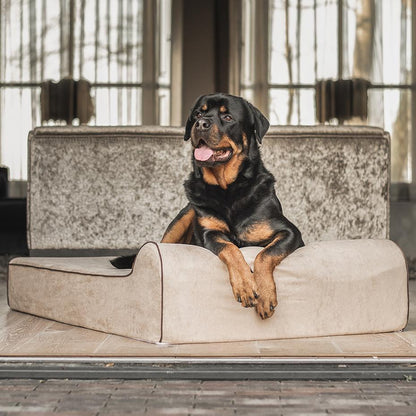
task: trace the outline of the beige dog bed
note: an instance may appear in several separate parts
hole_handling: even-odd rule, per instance
[[[299,249],[284,260],[275,271],[279,304],[273,317],[262,322],[252,308],[244,309],[233,297],[225,265],[213,254],[204,248],[186,245],[146,243],[141,249],[132,270],[118,270],[112,267],[108,257],[88,258],[18,258],[11,261],[9,269],[8,294],[9,304],[12,309],[71,324],[152,342],[184,343],[259,340],[397,331],[406,327],[408,311],[408,288],[406,264],[401,250],[390,240],[343,240],[312,243]],[[242,249],[247,262],[252,265],[256,255],[261,249],[256,246]]]

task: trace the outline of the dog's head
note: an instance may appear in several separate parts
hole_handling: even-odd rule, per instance
[[[191,112],[186,124],[184,140],[191,140],[193,148],[193,157],[196,165],[203,168],[210,168],[220,165],[233,165],[235,169],[239,169],[243,160],[249,157],[250,149],[256,148],[269,128],[269,122],[260,111],[241,97],[218,93],[216,94],[204,95],[198,98]]]

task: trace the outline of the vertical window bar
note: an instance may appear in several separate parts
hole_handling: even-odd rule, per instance
[[[19,29],[20,29],[19,33],[20,39],[19,37],[20,42],[20,46],[19,51],[20,49],[19,58],[19,80],[23,80],[23,58],[24,54],[23,39],[23,17],[24,19],[23,12],[23,0],[21,0],[20,3],[20,16],[19,21],[20,19],[19,25]],[[21,90],[20,88],[20,92],[21,94]]]
[[[3,82],[3,62],[5,58],[3,42],[3,31],[4,23],[3,21],[4,17],[5,5],[3,4],[3,0],[0,0],[0,12],[1,10],[0,17],[0,82]],[[2,163],[2,120],[3,100],[3,91],[0,87],[0,163]]]
[[[29,35],[30,63],[30,79],[33,80],[38,79],[37,64],[37,37],[36,28],[37,22],[36,3],[32,0],[29,4],[29,29],[30,37]],[[38,108],[37,103],[37,94],[35,90],[31,88],[31,110],[32,122],[35,123],[37,116],[37,112]]]
[[[69,78],[74,76],[74,36],[75,14],[75,0],[69,0],[69,20],[68,24],[69,28],[69,33],[68,56],[68,74]]]
[[[99,0],[95,0],[95,37],[94,64],[94,82],[98,82],[98,58],[99,44],[100,22],[100,11]]]
[[[106,39],[107,41],[107,81],[111,83],[111,56],[112,58],[111,51],[111,37],[110,6],[110,0],[107,0],[106,5],[106,23],[107,35]],[[111,102],[112,104],[111,96],[111,92],[109,87],[107,90],[107,117],[110,118],[111,110]]]
[[[125,47],[126,51],[126,82],[132,82],[132,41],[133,37],[132,28],[132,18],[133,20],[132,11],[132,0],[127,0],[126,11],[126,43]],[[132,89],[128,87],[126,94],[127,105],[126,106],[125,111],[127,114],[127,124],[132,124]]]
[[[156,57],[156,41],[155,37],[157,10],[156,11],[157,2],[150,0],[143,0],[143,54],[146,58],[146,63],[143,67],[143,77],[142,102],[147,104],[142,106],[142,120],[143,124],[153,125],[157,123],[156,113],[157,103],[155,90],[156,80],[156,67],[155,63]]]
[[[124,81],[122,66],[123,52],[123,39],[124,35],[123,30],[124,32],[123,23],[123,6],[124,0],[118,0],[118,13],[117,36],[117,50],[116,54],[117,60],[117,66],[118,78],[119,82]],[[121,121],[123,116],[122,101],[122,97],[123,91],[120,89],[118,89],[117,94],[117,106],[118,118],[119,122]]]
[[[338,79],[342,79],[343,63],[343,0],[338,0]]]
[[[84,57],[85,39],[85,14],[86,0],[81,0],[80,9],[80,30],[79,51],[79,77],[83,76]]]
[[[255,63],[255,104],[264,114],[268,115],[269,111],[268,84],[269,58],[268,44],[270,23],[269,8],[269,0],[263,0],[256,5],[255,12],[255,28],[256,50],[259,58]],[[253,58],[253,65],[255,60]]]
[[[300,60],[301,55],[300,50],[301,28],[301,0],[297,0],[297,37],[296,41],[297,53],[296,60],[297,58],[297,83],[299,84],[301,80],[300,75],[301,71]],[[297,119],[298,123],[299,123],[301,119],[300,111],[300,89],[296,89],[297,109]]]
[[[290,21],[289,4],[289,0],[285,0],[285,35],[286,55],[286,59],[287,63],[288,71],[289,84],[293,84],[293,56],[292,49],[290,44],[289,31]],[[288,91],[289,95],[288,104],[288,111],[286,120],[286,124],[291,124],[292,115],[293,111],[294,91],[291,87]]]
[[[157,21],[157,49],[156,61],[158,77],[157,82],[158,95],[157,120],[158,124],[163,125],[169,125],[170,121],[169,117],[170,112],[171,76],[171,23],[171,0],[158,0]]]
[[[63,76],[66,71],[65,56],[65,45],[64,41],[66,38],[66,34],[65,27],[66,29],[65,8],[65,0],[60,0],[59,26],[60,38],[60,52],[59,50],[60,58],[60,78],[64,77]]]
[[[47,13],[46,0],[42,0],[41,24],[41,28],[40,51],[40,81],[45,81],[44,69],[45,65],[45,60],[44,58],[45,54],[45,39],[47,28],[46,23],[47,17]]]
[[[410,179],[413,185],[414,192],[413,195],[416,195],[416,7],[414,2],[412,0],[411,4],[412,22],[412,35],[411,39],[412,45],[412,88],[411,92],[412,102],[412,134],[411,132],[412,139],[411,148],[412,146],[411,155],[412,170]]]
[[[137,16],[137,21],[142,23],[137,25],[137,42],[143,46],[144,40],[144,24],[142,16],[143,16],[143,8],[138,7]],[[136,96],[136,102],[138,103],[136,111],[136,124],[142,124],[142,112],[143,104],[139,105],[139,103],[142,103],[142,89],[137,89]],[[137,48],[136,65],[137,70],[140,71],[140,81],[143,82],[143,69],[142,56],[144,56],[144,49]]]
[[[171,113],[170,124],[179,126],[182,125],[182,63],[183,59],[182,46],[183,38],[182,34],[183,16],[183,0],[172,0],[171,26],[172,30],[171,57],[171,69],[172,73],[171,78],[171,83],[170,112]]]
[[[156,123],[160,120],[161,116],[160,108],[161,104],[160,90],[156,84],[159,84],[161,79],[161,75],[160,71],[161,67],[161,40],[162,36],[161,29],[161,15],[162,11],[161,9],[163,0],[155,0],[155,11],[154,9],[155,17],[155,29],[154,33],[155,39],[154,60],[155,70],[156,76],[154,85],[155,91],[155,115],[154,115]]]
[[[241,69],[241,59],[242,40],[243,36],[242,31],[242,2],[239,0],[229,0],[230,4],[230,25],[229,29],[230,43],[230,47],[229,51],[230,57],[229,88],[230,93],[237,95],[241,95],[241,82],[242,78]]]
[[[253,69],[253,61],[254,63],[252,45],[254,45],[254,19],[253,0],[244,0],[243,3],[242,17],[243,25],[242,25],[244,32],[242,42],[242,82],[243,86],[242,95],[249,100],[253,100],[253,86],[254,82]]]
[[[314,78],[316,82],[318,78],[318,61],[317,57],[318,53],[317,34],[317,0],[314,0],[313,8],[314,12],[314,73],[315,75]]]
[[[24,26],[23,22],[24,16],[24,11],[23,9],[24,5],[23,0],[21,0],[20,5],[20,47],[19,66],[19,70],[20,74],[19,79],[23,79],[24,70],[23,66],[24,64],[24,60],[23,58],[25,53],[24,48],[24,43],[23,36]],[[19,87],[19,105],[22,109],[23,97],[23,89]],[[23,168],[22,164],[19,164],[19,176],[22,177],[23,175]],[[21,155],[22,151],[21,143],[19,140],[18,145],[18,154]]]

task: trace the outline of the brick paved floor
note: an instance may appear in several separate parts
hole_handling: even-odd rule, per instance
[[[258,416],[269,415],[314,415],[325,414],[348,415],[416,415],[416,382],[399,381],[357,382],[275,381],[154,381],[150,380],[136,381],[113,380],[97,381],[65,380],[48,380],[44,381],[25,379],[23,380],[0,380],[0,416],[9,415],[69,415],[73,416],[106,415],[243,415]]]

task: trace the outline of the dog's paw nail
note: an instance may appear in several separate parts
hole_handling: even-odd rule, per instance
[[[240,304],[241,302],[241,297],[239,296],[238,295],[237,300]]]
[[[270,305],[270,311],[274,311],[275,307],[276,306]]]
[[[257,292],[254,292],[254,296],[257,300],[259,298],[259,294],[258,296]]]

